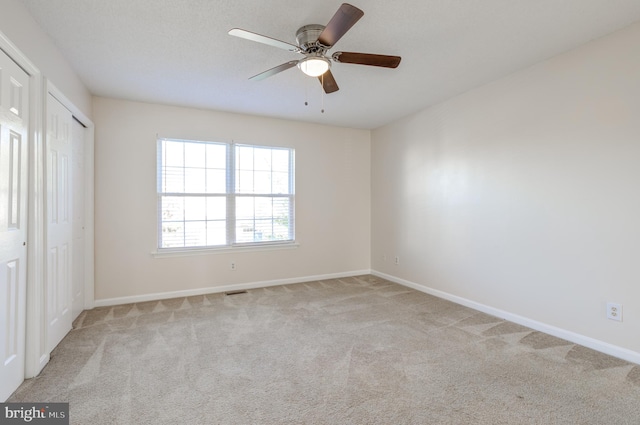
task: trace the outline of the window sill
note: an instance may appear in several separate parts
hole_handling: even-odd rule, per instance
[[[293,242],[288,242],[286,243],[258,244],[253,245],[227,246],[219,248],[204,248],[168,249],[164,249],[151,252],[152,257],[157,258],[178,257],[182,257],[202,255],[211,255],[244,252],[270,251],[277,250],[283,250],[296,249],[299,247],[299,243]]]

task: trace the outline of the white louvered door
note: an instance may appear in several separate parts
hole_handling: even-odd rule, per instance
[[[26,270],[27,250],[26,246],[28,217],[27,206],[29,102],[29,76],[0,49],[0,402],[5,401],[24,379],[25,357],[26,307]]]

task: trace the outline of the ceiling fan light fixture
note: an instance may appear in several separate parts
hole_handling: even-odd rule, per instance
[[[307,75],[313,77],[317,77],[323,74],[329,70],[330,66],[330,61],[326,58],[322,56],[308,56],[298,62],[298,66],[301,71]]]

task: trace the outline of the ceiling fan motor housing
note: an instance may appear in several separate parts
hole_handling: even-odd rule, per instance
[[[297,30],[296,35],[296,40],[298,45],[304,53],[319,53],[323,54],[326,49],[318,44],[317,41],[325,26],[317,24],[310,24],[302,27]]]

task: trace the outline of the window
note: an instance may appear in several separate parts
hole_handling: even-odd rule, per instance
[[[232,143],[210,142],[170,139],[158,139],[158,248],[163,249],[221,247],[290,242],[294,241],[294,149],[246,145]]]

